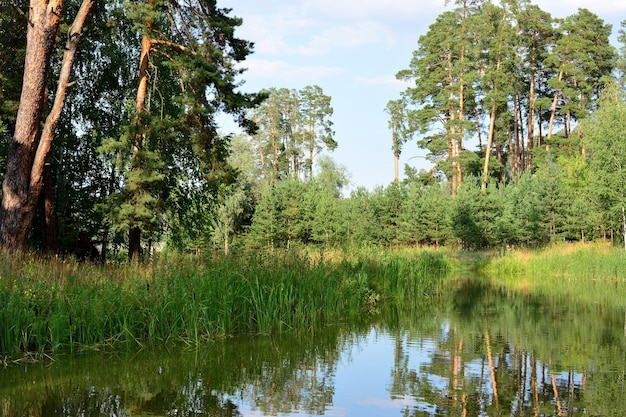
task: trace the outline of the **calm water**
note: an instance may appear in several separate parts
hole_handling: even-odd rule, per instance
[[[626,416],[626,365],[625,310],[608,310],[600,304],[578,305],[569,300],[515,295],[488,287],[457,283],[438,299],[408,308],[382,311],[364,323],[329,326],[320,330],[273,337],[235,338],[200,347],[123,353],[94,353],[78,356],[63,356],[51,364],[16,366],[0,370],[0,402],[3,416],[290,416],[295,415],[330,416]]]

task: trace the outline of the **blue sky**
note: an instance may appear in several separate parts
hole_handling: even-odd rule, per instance
[[[247,69],[243,76],[245,83],[241,90],[254,91],[270,87],[299,89],[309,85],[318,85],[332,98],[334,130],[338,148],[330,154],[337,163],[345,167],[350,175],[351,189],[361,186],[371,189],[379,185],[388,185],[393,179],[393,156],[391,150],[391,137],[384,108],[389,100],[398,98],[407,85],[396,80],[395,75],[399,70],[407,68],[418,39],[439,14],[447,9],[443,0],[218,0],[218,7],[233,8],[232,15],[243,18],[243,24],[238,31],[238,37],[255,42],[255,51],[244,64]],[[533,2],[556,17],[564,17],[576,13],[578,8],[587,8],[609,23],[613,24],[614,40],[621,21],[626,20],[626,0],[540,0]],[[429,168],[428,163],[422,158],[425,153],[413,142],[406,143],[400,160],[401,172],[405,162],[418,168]]]

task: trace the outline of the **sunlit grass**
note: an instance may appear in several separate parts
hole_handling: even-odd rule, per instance
[[[440,254],[418,251],[402,254],[385,251],[378,253],[333,254],[332,258],[304,256],[300,253],[282,252],[243,255],[221,259],[207,259],[178,255],[161,255],[148,265],[93,265],[57,258],[42,258],[35,255],[4,255],[0,263],[0,354],[12,357],[38,352],[47,354],[65,350],[106,349],[123,346],[138,347],[176,343],[195,345],[212,339],[241,334],[267,334],[288,331],[306,331],[316,326],[346,321],[376,309],[379,303],[427,296],[433,292],[448,268],[446,259]]]
[[[514,251],[504,256],[492,259],[482,270],[492,282],[523,292],[533,292],[549,295],[562,295],[581,301],[623,306],[626,295],[626,254],[623,249],[613,247],[607,243],[584,243],[555,245],[540,251],[528,251],[524,250]]]

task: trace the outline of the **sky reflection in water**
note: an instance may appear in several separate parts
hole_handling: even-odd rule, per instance
[[[577,305],[567,300],[549,300],[528,296],[515,296],[497,289],[460,287],[435,303],[402,313],[398,310],[381,312],[369,323],[328,327],[310,332],[263,337],[244,337],[220,341],[193,351],[178,349],[122,353],[99,353],[61,358],[53,363],[0,369],[0,399],[3,416],[129,416],[133,415],[208,416],[324,415],[329,416],[499,416],[522,415],[562,416],[619,415],[626,408],[624,328],[624,311],[609,311],[600,305]]]

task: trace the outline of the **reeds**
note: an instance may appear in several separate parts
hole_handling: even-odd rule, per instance
[[[44,259],[26,255],[5,255],[0,263],[0,354],[14,358],[33,352],[47,354],[68,350],[101,349],[124,346],[135,347],[181,342],[192,345],[237,334],[265,334],[289,331],[306,331],[314,326],[350,320],[375,307],[379,301],[429,295],[446,269],[444,257],[428,253],[419,253],[406,256],[385,254],[377,258],[370,255],[357,256],[349,261],[318,262],[289,253],[268,253],[213,260],[164,254],[147,266],[117,265],[97,266],[59,259]]]
[[[539,251],[516,251],[492,260],[482,270],[493,282],[526,292],[535,292],[547,295],[567,296],[574,300],[619,306],[623,306],[626,293],[626,255],[622,249],[612,247],[607,243],[594,243],[592,244],[561,244]]]

